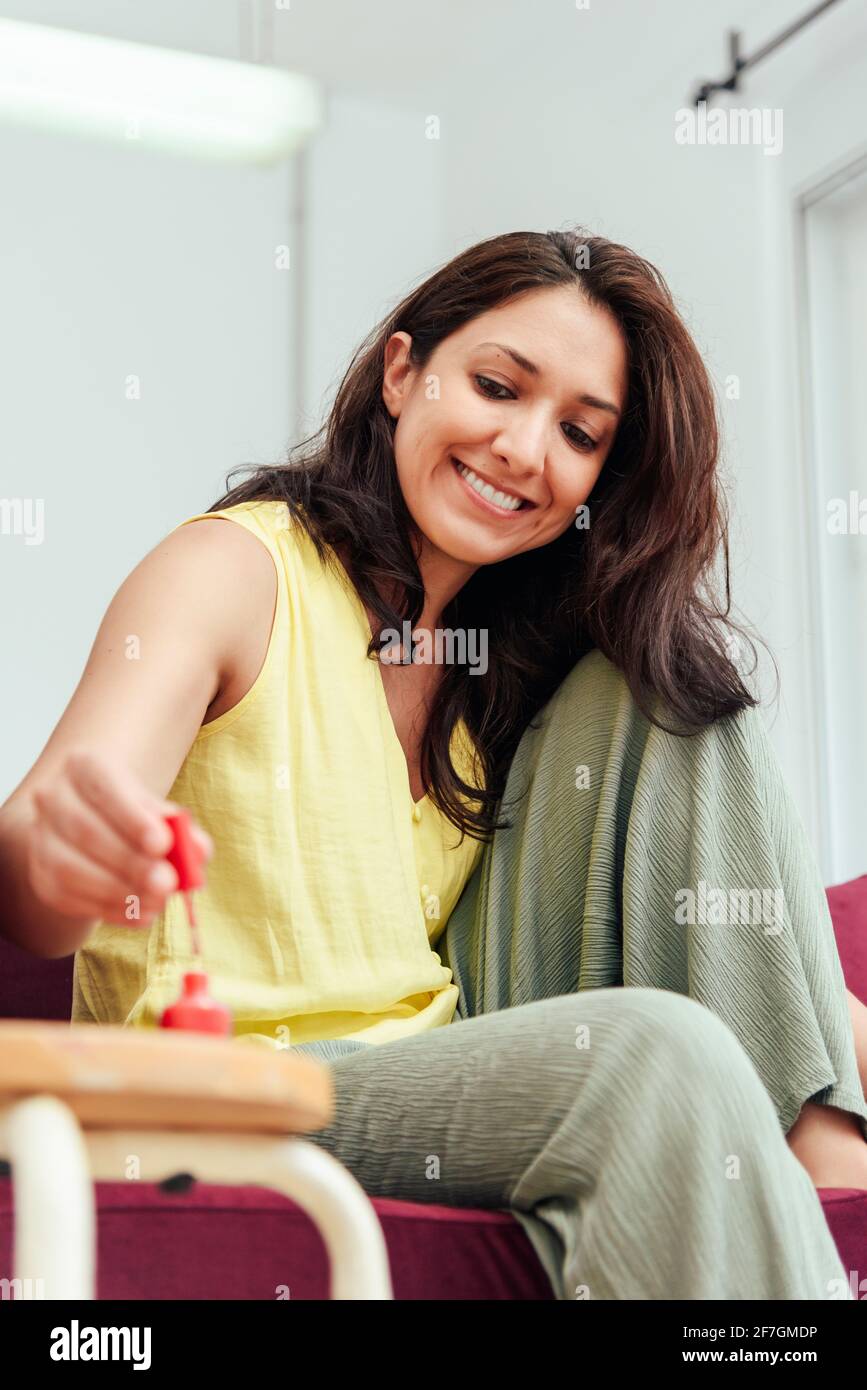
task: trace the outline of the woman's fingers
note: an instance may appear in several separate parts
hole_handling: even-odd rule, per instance
[[[212,858],[214,850],[214,844],[211,836],[194,822],[191,827],[191,833],[192,837],[198,844],[206,860]]]
[[[128,878],[117,876],[76,849],[58,835],[51,825],[44,822],[35,830],[30,843],[30,873],[32,884],[41,898],[59,911],[69,914],[100,918],[120,925],[136,923],[161,911],[168,893],[149,890],[136,891],[130,884]]]
[[[110,823],[132,849],[164,857],[172,846],[172,831],[155,808],[158,803],[138,785],[128,772],[115,769],[107,760],[86,751],[71,754],[66,763],[67,776],[81,798]]]
[[[190,834],[199,847],[205,859],[209,860],[214,854],[214,843],[212,837],[200,826],[191,819],[190,826]],[[170,799],[162,802],[154,801],[153,806],[154,811],[157,816],[173,815],[186,809]]]
[[[119,925],[147,924],[164,909],[167,897],[179,888],[178,873],[166,858],[174,838],[164,816],[183,810],[175,801],[158,799],[126,768],[114,766],[96,752],[85,750],[70,754],[57,778],[32,792],[37,815],[31,832],[30,871],[33,888],[42,900],[64,914],[97,918]],[[213,840],[202,828],[191,822],[191,833],[205,863],[214,854]]]
[[[44,820],[61,840],[112,874],[127,886],[127,891],[141,896],[149,891],[172,890],[177,884],[177,874],[163,857],[134,850],[109,822],[78,794],[77,785],[62,779],[34,793],[34,799]]]

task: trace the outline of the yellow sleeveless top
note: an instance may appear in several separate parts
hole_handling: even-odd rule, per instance
[[[232,1010],[236,1035],[281,1048],[334,1037],[380,1043],[450,1023],[459,991],[433,948],[482,852],[480,841],[459,834],[426,797],[414,805],[404,754],[392,721],[378,664],[365,655],[371,629],[361,600],[342,565],[336,574],[322,564],[309,538],[281,501],[249,502],[187,518],[181,525],[221,515],[258,536],[273,557],[278,579],[277,604],[265,662],[253,686],[233,708],[201,727],[169,793],[213,838],[215,850],[194,900],[211,993]],[[72,1020],[155,1027],[164,1008],[179,995],[182,974],[194,966],[184,896],[177,892],[148,929],[98,924],[75,958]],[[462,721],[453,732],[453,763],[471,787],[481,785],[468,729]]]

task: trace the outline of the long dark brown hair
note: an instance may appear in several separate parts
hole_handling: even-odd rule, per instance
[[[382,400],[385,343],[398,330],[411,335],[410,363],[421,370],[442,341],[475,317],[531,291],[569,285],[614,315],[626,339],[629,368],[628,402],[615,441],[587,502],[592,522],[585,531],[572,527],[553,542],[476,571],[441,615],[448,628],[488,630],[488,668],[484,675],[458,664],[447,667],[433,700],[421,750],[421,774],[426,793],[457,828],[480,839],[507,821],[497,819],[508,768],[523,731],[579,659],[596,647],[622,672],[636,703],[649,722],[685,737],[756,702],[732,659],[732,643],[747,642],[756,664],[756,650],[748,634],[731,619],[727,509],[718,480],[719,431],[710,377],[659,270],[632,250],[577,227],[563,231],[507,233],[476,244],[455,257],[404,298],[356,349],[324,426],[290,450],[285,463],[253,467],[253,476],[224,494],[208,511],[258,499],[284,501],[327,565],[337,550],[362,600],[386,629],[419,622],[425,595],[416,557],[418,533],[399,486],[393,450],[394,421]],[[482,773],[478,787],[463,781],[449,759],[451,733],[462,716],[477,747]],[[721,560],[725,605],[714,598],[714,564]],[[367,654],[377,659],[383,645],[375,629]]]

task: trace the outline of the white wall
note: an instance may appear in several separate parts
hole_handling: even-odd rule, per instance
[[[867,510],[867,402],[864,391],[864,364],[867,359],[867,151],[859,178],[849,166],[842,185],[835,179],[812,192],[804,212],[803,283],[807,322],[804,346],[804,394],[811,404],[806,423],[806,461],[813,488],[803,535],[805,567],[814,601],[813,673],[817,702],[825,712],[819,767],[823,805],[827,808],[825,835],[835,881],[863,871],[867,841],[867,801],[864,790],[867,767],[867,516],[859,517],[859,503]]]
[[[765,712],[783,769],[829,882],[834,861],[822,827],[819,716],[813,702],[807,578],[802,549],[807,518],[799,451],[799,381],[792,207],[797,184],[867,138],[867,13],[845,5],[744,79],[744,90],[728,100],[733,106],[784,108],[784,150],[776,157],[752,146],[678,146],[673,139],[674,115],[698,78],[724,74],[724,24],[737,18],[707,9],[708,42],[681,48],[671,32],[667,66],[645,101],[632,100],[614,68],[604,72],[622,99],[612,106],[607,82],[599,82],[599,121],[587,120],[587,84],[599,76],[590,62],[576,63],[574,84],[549,84],[537,106],[527,94],[480,119],[474,92],[452,113],[455,154],[447,164],[448,239],[457,248],[506,228],[544,229],[575,220],[638,251],[656,264],[666,277],[715,379],[725,430],[725,470],[731,480],[734,600],[770,644],[780,669],[781,698]],[[755,6],[744,28],[747,53],[803,12],[801,4]],[[623,64],[629,78],[647,80],[654,58],[650,51],[644,63]],[[740,399],[727,399],[723,390],[731,373],[739,379]],[[761,684],[769,697],[773,672],[765,661]],[[859,871],[867,872],[867,849]]]
[[[121,580],[159,539],[186,516],[205,509],[220,495],[228,468],[281,453],[293,426],[292,275],[275,267],[274,247],[291,240],[288,166],[265,171],[166,158],[0,127],[0,166],[4,173],[0,225],[0,382],[0,497],[44,498],[45,536],[42,545],[27,545],[19,535],[0,535],[3,679],[0,694],[0,802],[34,762],[75,687],[102,614]],[[127,377],[140,378],[140,400],[127,399]]]
[[[783,767],[817,849],[822,847],[821,734],[815,702],[806,571],[792,203],[798,186],[866,139],[867,10],[841,3],[748,77],[732,105],[784,107],[784,151],[774,158],[753,147],[680,147],[673,139],[674,117],[699,79],[724,72],[728,25],[741,26],[748,52],[804,12],[803,0],[731,0],[725,12],[687,0],[616,0],[581,11],[558,0],[445,0],[435,9],[401,0],[328,0],[274,12],[265,0],[155,0],[145,7],[128,0],[0,0],[0,12],[228,56],[264,57],[321,77],[328,93],[328,126],[294,170],[263,175],[139,159],[0,129],[4,187],[0,280],[4,317],[1,370],[11,404],[0,426],[0,495],[45,495],[47,536],[43,548],[0,539],[0,583],[17,598],[4,614],[3,727],[16,731],[0,750],[0,798],[33,762],[78,678],[97,620],[119,580],[171,524],[212,501],[230,465],[280,456],[292,438],[317,426],[354,346],[408,287],[470,242],[507,229],[557,227],[576,220],[643,253],[664,272],[715,378],[726,432],[725,466],[732,483],[735,600],[769,641],[781,667],[782,700],[768,715]],[[294,236],[296,276],[272,270],[272,247]],[[134,405],[123,399],[123,379],[138,370],[144,398]],[[424,119],[434,113],[443,121],[440,141],[426,140]],[[722,386],[735,374],[741,397],[727,400]],[[304,218],[304,237],[292,232],[292,215]]]
[[[426,140],[423,112],[378,100],[332,92],[328,101],[328,125],[318,136],[304,161],[305,267],[303,290],[303,415],[300,424],[306,434],[320,425],[354,349],[410,288],[448,257],[444,207],[445,157],[441,143]]]
[[[167,531],[220,496],[227,470],[241,463],[282,459],[289,444],[318,425],[354,346],[412,283],[444,257],[440,148],[426,143],[424,162],[415,158],[423,134],[419,114],[374,99],[334,94],[326,103],[326,122],[312,153],[267,171],[210,165],[0,127],[0,165],[5,173],[0,231],[0,374],[5,402],[0,421],[0,498],[44,499],[45,533],[42,545],[29,545],[23,535],[0,535],[0,589],[3,595],[3,672],[0,713],[7,736],[0,745],[0,803],[37,758],[79,679],[101,616],[122,579]],[[98,4],[21,10],[16,17],[74,26],[73,7],[83,29],[237,57],[253,42],[246,6],[199,7],[194,25],[161,0],[159,22],[131,7],[110,11]],[[286,244],[291,250],[289,271],[275,268],[275,248]],[[140,377],[140,400],[126,399],[128,376]]]
[[[780,729],[780,748],[828,883],[867,872],[867,828],[862,797],[860,854],[853,838],[854,808],[842,785],[833,781],[827,751],[840,730],[834,729],[835,703],[823,705],[822,615],[814,601],[825,518],[818,512],[816,479],[809,474],[819,461],[809,451],[806,436],[810,411],[799,353],[807,326],[807,306],[796,254],[800,225],[799,196],[834,168],[848,165],[858,152],[867,152],[867,10],[843,5],[819,45],[796,48],[776,81],[765,84],[768,103],[785,109],[785,154],[764,175],[765,230],[755,271],[764,332],[758,386],[768,393],[763,432],[745,457],[744,490],[768,516],[768,532],[756,535],[754,552],[760,552],[766,535],[773,542],[774,582],[768,594],[768,615],[785,658],[786,724]],[[851,488],[863,487],[863,457],[854,447],[847,457]],[[867,245],[861,245],[859,276],[864,277]],[[863,383],[866,365],[862,355],[854,368]],[[867,688],[860,691],[861,719],[867,702]],[[864,625],[851,642],[863,642],[867,629]],[[858,747],[853,737],[849,757],[858,758]],[[827,621],[835,603],[832,597],[823,617]],[[849,817],[845,831],[838,817]]]

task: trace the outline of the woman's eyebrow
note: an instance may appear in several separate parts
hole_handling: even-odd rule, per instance
[[[487,347],[492,347],[500,349],[509,355],[519,367],[530,375],[539,376],[540,368],[515,349],[505,344],[494,342],[484,342],[477,345],[478,348]],[[614,404],[587,393],[579,393],[574,397],[577,402],[606,411],[620,419],[620,412]]]

